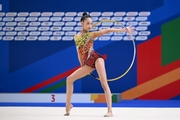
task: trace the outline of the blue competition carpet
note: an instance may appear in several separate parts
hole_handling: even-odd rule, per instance
[[[170,107],[174,107],[175,109],[175,107],[179,108],[180,106],[180,100],[123,100],[122,102],[118,103],[113,103],[113,107],[163,107],[161,108]],[[22,106],[27,107],[25,106],[38,107],[64,107],[65,105],[65,103],[0,103],[0,106]],[[106,104],[104,103],[73,103],[73,106],[76,107],[106,107]]]

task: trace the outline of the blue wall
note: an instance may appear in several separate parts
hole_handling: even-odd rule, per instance
[[[74,45],[74,41],[27,41],[0,41],[0,85],[2,88],[2,92],[20,92],[30,87],[42,82],[55,76],[78,66],[80,65],[77,59],[76,50]],[[144,11],[149,11],[153,13],[154,10],[161,8],[166,0],[12,0],[6,1],[0,1],[3,6],[3,11],[6,12],[80,12],[84,11],[91,12],[98,12],[111,11],[109,12],[123,11],[127,12],[131,11],[135,11],[139,12]],[[122,41],[117,42],[107,41],[96,41],[94,47],[99,53],[107,55],[106,66],[109,79],[110,78],[115,77],[123,73],[128,67],[130,63],[132,58],[133,52],[132,42]],[[127,90],[136,86],[137,84],[137,62],[136,59],[132,68],[128,74],[121,79],[117,81],[108,83],[109,84],[113,93],[119,93]],[[99,93],[103,92],[100,83],[91,76],[85,77],[75,83],[75,93]],[[148,39],[153,38],[161,34],[160,27],[162,24],[175,18],[177,18],[177,14],[173,16],[168,16],[161,20],[157,19],[156,23],[156,17],[153,15],[148,18],[153,23],[149,26],[148,30],[152,31],[152,32]],[[32,92],[39,92],[44,89],[60,83],[61,81],[65,81],[65,78],[62,79],[47,86]],[[53,92],[65,92],[65,86],[60,88],[52,91]],[[162,15],[164,11],[159,11],[157,15]],[[137,46],[143,42],[136,41]],[[169,11],[174,8],[168,8]]]

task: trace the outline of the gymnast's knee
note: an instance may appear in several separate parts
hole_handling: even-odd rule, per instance
[[[106,91],[108,88],[108,86],[107,82],[103,81],[102,80],[101,85],[104,91]]]
[[[70,76],[69,75],[66,79],[66,83],[69,84],[73,83],[74,81],[72,77]]]

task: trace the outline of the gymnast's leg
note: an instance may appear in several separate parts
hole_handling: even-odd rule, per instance
[[[68,116],[70,113],[71,108],[73,107],[71,103],[72,93],[73,95],[73,90],[74,88],[73,83],[80,78],[81,78],[85,76],[94,70],[95,69],[86,65],[83,66],[75,71],[69,76],[67,77],[66,82],[66,114],[63,115]]]
[[[107,80],[106,72],[104,63],[104,59],[102,58],[98,58],[95,63],[96,69],[98,73],[103,90],[104,89],[106,101],[107,102],[108,110],[107,114],[104,115],[104,117],[111,117],[113,116],[112,111],[112,98],[111,93]]]

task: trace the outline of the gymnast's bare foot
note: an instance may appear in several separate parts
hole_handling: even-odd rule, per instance
[[[66,105],[66,114],[65,112],[64,116],[69,116],[70,115],[70,111],[73,107],[73,105],[71,103],[70,105]]]
[[[103,116],[105,117],[113,117],[113,116],[112,112],[108,112],[108,113]]]

